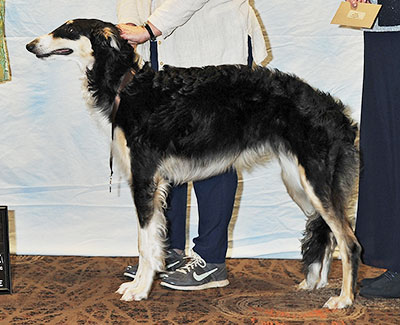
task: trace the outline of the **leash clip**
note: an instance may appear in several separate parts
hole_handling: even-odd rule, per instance
[[[109,178],[109,193],[113,192],[112,191],[112,181],[113,173],[112,170]]]

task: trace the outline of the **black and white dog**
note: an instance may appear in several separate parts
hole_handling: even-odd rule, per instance
[[[39,58],[69,58],[77,60],[84,72],[90,108],[99,112],[113,124],[112,152],[130,183],[139,221],[139,267],[135,280],[121,285],[117,292],[122,294],[122,300],[129,301],[147,298],[156,272],[163,271],[165,227],[164,209],[170,183],[178,184],[207,178],[234,168],[238,169],[249,168],[264,161],[271,154],[277,158],[282,168],[282,179],[289,194],[308,218],[302,246],[305,280],[300,284],[300,288],[309,290],[326,286],[333,250],[338,243],[343,265],[343,282],[340,296],[330,298],[324,306],[330,308],[343,308],[352,305],[359,261],[360,247],[354,235],[346,214],[348,203],[358,171],[358,151],[355,145],[357,126],[345,113],[344,105],[327,94],[314,89],[295,76],[261,67],[252,68],[237,65],[211,66],[200,68],[183,68],[165,67],[161,72],[154,72],[147,64],[140,66],[138,58],[129,44],[121,38],[115,25],[93,19],[75,19],[67,22],[49,34],[37,38],[28,44],[27,49]]]

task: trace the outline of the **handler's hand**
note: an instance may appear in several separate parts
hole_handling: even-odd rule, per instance
[[[358,2],[363,3],[370,3],[370,1],[368,0],[346,0],[347,2],[351,2],[350,3],[353,8],[357,8]]]
[[[150,39],[150,36],[147,30],[142,26],[136,26],[129,24],[118,24],[117,27],[119,28],[121,37],[127,40],[130,45],[134,46],[138,44],[144,43]]]
[[[150,39],[150,35],[146,28],[142,26],[136,26],[132,24],[118,24],[117,27],[119,28],[121,37],[127,40],[130,45],[135,46],[138,44],[142,44]],[[162,34],[160,30],[155,27],[151,22],[148,22],[149,25],[153,32],[153,33],[156,37],[161,35]]]

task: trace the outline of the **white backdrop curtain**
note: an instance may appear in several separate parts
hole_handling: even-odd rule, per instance
[[[13,81],[0,84],[0,205],[7,205],[11,211],[13,235],[12,250],[19,254],[90,255],[120,256],[137,255],[137,221],[129,189],[125,182],[116,175],[112,194],[108,192],[108,171],[109,135],[101,132],[90,118],[80,94],[79,66],[72,62],[40,61],[25,50],[25,44],[37,36],[51,31],[67,20],[74,18],[96,18],[116,23],[115,1],[81,0],[35,0],[6,0],[5,27]],[[266,29],[270,50],[269,66],[298,75],[313,86],[330,93],[348,105],[355,119],[359,119],[361,96],[363,49],[362,32],[329,24],[340,1],[256,0],[253,3]],[[230,229],[229,257],[271,257],[300,258],[300,240],[306,219],[286,193],[280,179],[280,169],[273,161],[270,165],[241,174],[237,203]],[[190,208],[189,235],[192,239],[197,233],[196,201],[192,192]]]

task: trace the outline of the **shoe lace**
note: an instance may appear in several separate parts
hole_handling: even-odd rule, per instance
[[[169,250],[166,250],[165,258],[171,258],[169,257],[173,256],[173,250],[167,249]]]
[[[206,266],[206,262],[202,259],[200,255],[199,255],[193,251],[192,250],[191,255],[192,256],[184,257],[190,259],[190,261],[180,268],[176,270],[176,272],[180,272],[186,274],[188,273],[197,266],[199,266],[203,268]]]

